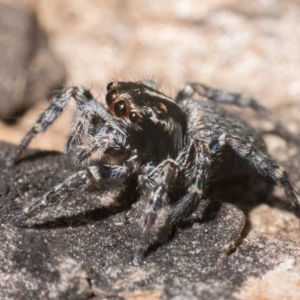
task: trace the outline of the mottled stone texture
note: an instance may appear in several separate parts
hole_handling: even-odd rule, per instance
[[[5,154],[13,149],[13,145],[1,143],[0,148],[1,171],[0,176],[0,217],[2,225],[0,229],[0,254],[1,258],[0,275],[0,299],[180,299],[261,299],[282,299],[283,295],[289,295],[288,299],[297,299],[300,295],[298,285],[300,278],[300,265],[297,258],[300,254],[300,243],[282,237],[255,231],[244,230],[242,237],[238,239],[244,226],[245,214],[233,204],[203,201],[189,224],[183,224],[166,244],[150,249],[142,266],[134,266],[132,262],[133,252],[139,236],[139,228],[138,224],[142,211],[143,203],[137,202],[130,207],[120,208],[117,200],[130,203],[136,191],[129,187],[126,193],[120,189],[112,190],[104,193],[96,190],[87,190],[79,191],[72,197],[57,206],[50,208],[26,223],[23,227],[17,228],[9,225],[10,220],[35,197],[44,193],[52,186],[60,182],[74,171],[68,159],[61,154],[52,152],[27,151],[19,164],[11,168],[6,168],[3,161]],[[291,213],[262,204],[271,212],[276,211],[278,217],[286,220],[288,224],[298,223]],[[100,196],[105,206],[99,205]]]
[[[102,194],[96,191],[80,191],[54,209],[49,209],[26,223],[30,228],[14,228],[7,224],[34,197],[39,196],[73,172],[73,168],[68,160],[58,153],[30,151],[25,154],[27,158],[9,170],[3,164],[4,153],[15,147],[1,142],[0,203],[0,289],[0,299],[210,299],[262,299],[266,300],[299,299],[300,266],[299,261],[300,223],[287,208],[275,199],[285,200],[281,190],[277,187],[268,199],[258,191],[261,184],[249,184],[235,191],[235,199],[216,193],[216,198],[234,202],[239,208],[231,204],[214,202],[204,216],[206,202],[199,208],[197,222],[180,227],[168,243],[149,252],[144,264],[138,268],[131,263],[134,246],[138,238],[138,221],[143,203],[134,204],[131,208],[119,209],[114,200],[118,198],[119,191],[115,190]],[[186,81],[198,81],[214,87],[243,93],[255,97],[268,108],[294,132],[299,132],[300,124],[299,84],[300,62],[299,22],[300,6],[297,1],[263,0],[248,1],[228,0],[205,1],[191,0],[142,1],[100,0],[47,0],[0,0],[10,4],[0,8],[0,24],[11,24],[0,34],[1,57],[0,79],[1,103],[0,117],[15,116],[16,112],[28,108],[49,89],[44,83],[61,82],[61,69],[48,48],[48,42],[56,56],[65,64],[69,74],[68,83],[92,88],[92,92],[102,100],[107,81],[112,77],[137,79],[152,78],[161,83],[165,92],[174,94],[177,87]],[[270,152],[289,172],[300,191],[300,154],[298,146],[269,135],[266,140]],[[70,118],[67,113],[42,137],[36,139],[32,145],[39,148],[62,150],[66,135],[69,130]],[[40,108],[34,108],[18,122],[18,127],[0,125],[0,138],[17,144],[47,103],[42,101]],[[257,126],[271,126],[247,111],[243,117]],[[31,9],[35,11],[42,30],[49,37],[48,41],[36,37],[37,23]],[[247,216],[246,226],[236,248],[232,248],[245,220],[241,207]],[[100,207],[99,197],[106,200],[106,207]],[[132,201],[130,189],[123,199]],[[235,186],[235,182],[229,182],[229,187]]]

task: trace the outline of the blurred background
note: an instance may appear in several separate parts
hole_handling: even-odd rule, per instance
[[[47,95],[50,90],[62,85],[82,85],[90,89],[100,102],[104,98],[106,85],[110,79],[152,79],[158,82],[167,94],[174,95],[176,91],[185,81],[197,81],[216,88],[242,93],[256,98],[265,106],[274,112],[292,131],[296,132],[300,123],[300,2],[289,0],[257,0],[249,1],[227,0],[166,0],[162,1],[122,0],[0,0],[0,91],[1,95],[0,108],[0,139],[13,143],[18,143],[39,115],[48,106]],[[76,105],[71,103],[67,110],[48,132],[41,135],[33,141],[30,147],[63,151],[63,144],[70,127],[71,117]],[[285,144],[280,144],[284,152]]]

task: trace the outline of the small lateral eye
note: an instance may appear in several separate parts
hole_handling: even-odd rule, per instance
[[[114,90],[111,91],[106,94],[106,102],[109,107],[114,101],[116,97],[116,91]]]
[[[122,117],[126,114],[127,108],[126,103],[124,101],[120,101],[116,103],[114,107],[114,112],[117,117]]]
[[[155,111],[157,115],[160,119],[164,119],[166,115],[166,111],[159,107],[155,107]]]
[[[116,88],[117,86],[116,82],[111,82],[109,83],[108,83],[106,88],[108,92],[111,91],[111,90]]]
[[[138,120],[139,119],[137,113],[133,112],[131,112],[129,116],[130,120],[132,123],[136,123]]]

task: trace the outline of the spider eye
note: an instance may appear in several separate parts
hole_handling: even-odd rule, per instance
[[[116,91],[114,90],[112,90],[106,94],[106,102],[109,107],[114,101],[116,97]]]
[[[164,110],[160,107],[155,107],[154,109],[158,117],[158,118],[163,119],[164,119],[166,115],[166,111]]]
[[[115,104],[114,109],[115,114],[117,117],[121,117],[125,115],[127,110],[127,107],[125,102],[124,101],[120,101]]]
[[[132,123],[136,123],[138,120],[138,116],[135,112],[131,112],[129,116],[130,120]]]
[[[116,88],[117,87],[117,83],[115,82],[112,82],[108,83],[108,84],[106,88],[108,92],[111,91],[111,90]]]

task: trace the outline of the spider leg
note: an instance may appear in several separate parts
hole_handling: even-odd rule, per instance
[[[143,260],[143,255],[149,244],[150,238],[154,239],[157,230],[156,226],[160,217],[159,213],[164,213],[163,208],[167,206],[168,202],[168,194],[170,186],[175,180],[178,174],[178,164],[174,160],[168,159],[158,165],[155,170],[155,178],[151,178],[155,181],[155,186],[149,196],[146,211],[146,213],[142,227],[141,240],[137,246],[134,261],[139,264]]]
[[[20,156],[21,154],[31,141],[38,133],[46,131],[49,125],[51,125],[63,111],[70,98],[73,97],[75,100],[79,110],[81,110],[87,102],[91,101],[95,101],[91,93],[87,90],[82,87],[73,87],[69,88],[65,88],[63,89],[52,97],[52,102],[48,108],[43,112],[33,126],[26,135],[21,142],[15,151],[11,155],[6,158],[6,166],[12,166]]]
[[[210,170],[210,155],[209,146],[205,143],[201,141],[194,141],[195,146],[196,150],[195,157],[192,161],[193,165],[193,169],[185,176],[191,176],[191,181],[189,184],[186,194],[177,202],[172,211],[166,222],[165,228],[171,228],[176,225],[180,221],[188,218],[190,214],[194,212],[197,207],[199,202],[203,197],[206,193],[208,186],[209,182]],[[182,169],[186,169],[185,165]]]
[[[186,154],[188,155],[183,155],[183,157],[188,157],[183,161],[181,161],[181,170],[188,170],[188,172],[185,176],[190,179],[188,182],[188,186],[187,190],[185,194],[173,207],[159,233],[160,242],[164,242],[170,234],[172,228],[176,226],[179,222],[187,219],[197,208],[200,201],[205,197],[209,182],[210,170],[210,161],[211,161],[209,148],[207,144],[201,141],[193,141],[189,148],[194,146],[196,152],[193,156],[190,149],[187,150],[191,153]],[[189,169],[188,164],[192,163],[193,168]]]
[[[219,139],[219,147],[229,147],[233,149],[237,155],[243,159],[247,160],[249,164],[255,168],[262,176],[269,178],[274,182],[282,186],[288,199],[295,211],[296,215],[300,218],[300,205],[299,201],[297,197],[297,193],[287,173],[284,168],[277,163],[270,155],[259,150],[254,147],[250,140],[246,143],[241,141],[238,137],[231,136],[228,134],[222,134]]]
[[[196,94],[209,100],[219,103],[230,104],[235,105],[241,107],[249,107],[256,111],[260,111],[265,112],[268,110],[262,106],[254,99],[250,97],[245,97],[240,94],[236,93],[227,92],[216,89],[211,88],[205,85],[198,83],[187,83],[179,90],[175,99],[176,103],[179,103],[186,99],[191,98]]]
[[[54,205],[59,202],[63,200],[69,196],[78,188],[82,186],[89,186],[95,183],[100,183],[104,185],[112,186],[121,184],[128,178],[129,174],[129,169],[123,166],[118,166],[103,165],[99,166],[92,166],[84,170],[80,171],[69,177],[62,183],[56,186],[51,190],[45,194],[41,197],[36,199],[32,205],[25,209],[24,213],[23,213],[18,216],[13,220],[13,224],[17,225],[26,220],[34,216],[46,208],[46,207]]]
[[[272,116],[271,112],[264,107],[259,104],[258,101],[253,98],[249,97],[244,97],[243,95],[236,93],[227,92],[216,89],[211,88],[205,85],[198,83],[187,83],[179,90],[175,99],[176,103],[180,103],[186,99],[192,98],[193,96],[197,94],[202,97],[211,101],[223,104],[229,104],[234,105],[240,107],[247,107],[251,108],[255,111],[262,113],[264,117],[271,121],[273,125],[273,130],[264,133],[274,134],[286,140],[295,142],[300,145],[300,136],[297,135],[289,131],[282,123]]]
[[[209,153],[209,147],[203,142],[193,140],[190,144],[179,156],[176,163],[170,160],[162,162],[157,168],[151,172],[153,180],[153,174],[157,174],[155,180],[157,184],[150,195],[147,210],[146,216],[144,221],[141,241],[138,246],[135,255],[134,262],[140,263],[147,248],[152,242],[164,242],[169,235],[173,226],[174,226],[181,220],[187,218],[195,210],[206,191],[208,183],[210,162]],[[184,196],[180,198],[176,204],[172,207],[168,204],[168,193],[172,184],[178,178],[180,173],[185,177],[185,183],[187,186],[187,190]]]
[[[263,131],[262,134],[271,134],[276,135],[288,141],[292,141],[300,145],[300,136],[295,134],[291,132],[279,121],[275,119],[273,119],[272,122],[274,124],[274,128],[272,130],[268,131]]]
[[[82,113],[73,127],[73,128],[70,134],[65,147],[65,151],[66,153],[70,153],[72,149],[73,149],[79,144],[81,144],[85,133],[87,133],[89,125],[90,125],[92,120],[99,121],[100,119],[99,115],[94,111],[90,110],[86,110],[82,112]]]

